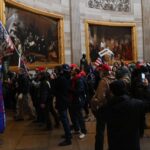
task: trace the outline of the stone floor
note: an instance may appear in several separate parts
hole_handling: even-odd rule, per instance
[[[41,127],[39,125],[35,124],[30,121],[14,122],[12,118],[12,116],[8,115],[7,118],[7,127],[4,134],[0,135],[0,139],[3,143],[3,145],[0,145],[0,150],[94,150],[94,146],[95,126],[95,121],[88,121],[86,124],[88,131],[88,133],[85,139],[81,140],[79,140],[77,135],[73,135],[73,143],[71,146],[61,147],[57,146],[60,141],[61,141],[60,137],[63,133],[63,132],[62,128],[58,129],[54,129],[53,131],[42,131]],[[141,150],[150,150],[150,130],[145,130],[145,135],[143,139],[141,141]],[[105,150],[107,149],[107,141],[105,136]],[[149,125],[150,123],[150,115],[149,114],[147,118]]]

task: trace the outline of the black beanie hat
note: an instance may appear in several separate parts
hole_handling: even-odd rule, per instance
[[[125,84],[122,80],[118,80],[113,82],[110,84],[110,89],[115,96],[120,96],[127,93]]]

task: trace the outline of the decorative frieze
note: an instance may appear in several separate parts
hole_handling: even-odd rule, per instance
[[[88,0],[88,7],[93,8],[104,10],[108,10],[122,12],[129,12],[131,8],[130,0]]]

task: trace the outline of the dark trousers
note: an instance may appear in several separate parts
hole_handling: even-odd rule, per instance
[[[59,110],[60,119],[62,123],[64,129],[65,135],[66,140],[70,141],[72,136],[71,133],[69,121],[67,113],[67,110],[61,110],[60,112]]]
[[[144,135],[144,129],[145,129],[147,125],[146,124],[146,116],[145,115],[147,114],[142,114],[140,117],[140,129],[139,130],[141,139]]]
[[[49,100],[51,101],[49,101],[45,104],[46,106],[45,108],[41,108],[40,105],[40,103],[37,103],[36,106],[37,120],[37,121],[42,123],[46,123],[47,128],[52,128],[52,121],[50,116],[50,112],[54,118],[55,124],[55,126],[59,126],[59,119],[58,115],[55,110],[53,106],[53,101]]]
[[[80,131],[85,134],[86,134],[87,130],[86,129],[84,118],[82,112],[82,107],[78,106],[80,107],[74,106],[72,106],[71,113],[72,117],[71,117],[73,121],[72,120],[73,126],[75,131]]]
[[[88,114],[89,116],[89,104],[87,100],[84,107],[84,110],[87,116]]]
[[[51,129],[52,127],[52,123],[49,112],[50,111],[49,108],[49,103],[46,103],[45,106],[45,108],[40,108],[40,113],[39,117],[40,121],[41,122],[45,124],[47,129]]]
[[[105,122],[101,119],[99,110],[96,115],[96,129],[95,144],[95,150],[103,150],[104,140],[104,136],[105,126]]]

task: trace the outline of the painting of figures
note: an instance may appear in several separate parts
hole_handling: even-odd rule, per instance
[[[90,58],[90,59],[93,63],[97,58],[98,56],[98,52],[102,51],[103,49],[107,48],[113,52],[114,54],[114,59],[116,60],[120,60],[122,59],[126,61],[132,61],[134,58],[134,51],[133,35],[132,31],[133,27],[131,26],[119,26],[111,25],[113,26],[106,24],[108,25],[102,24],[94,24],[90,23],[92,24],[88,24],[88,42],[89,40],[88,46]]]
[[[61,48],[59,40],[60,34],[59,23],[59,19],[57,18],[52,17],[48,16],[44,16],[43,14],[38,14],[28,10],[17,7],[12,6],[10,5],[6,6],[6,28],[15,46],[18,51],[23,57],[27,64],[28,65],[40,65],[55,64],[59,64],[60,62],[61,57],[60,52],[61,54]],[[18,55],[19,54],[15,53],[9,58],[10,64],[10,66],[17,66],[18,64]]]

